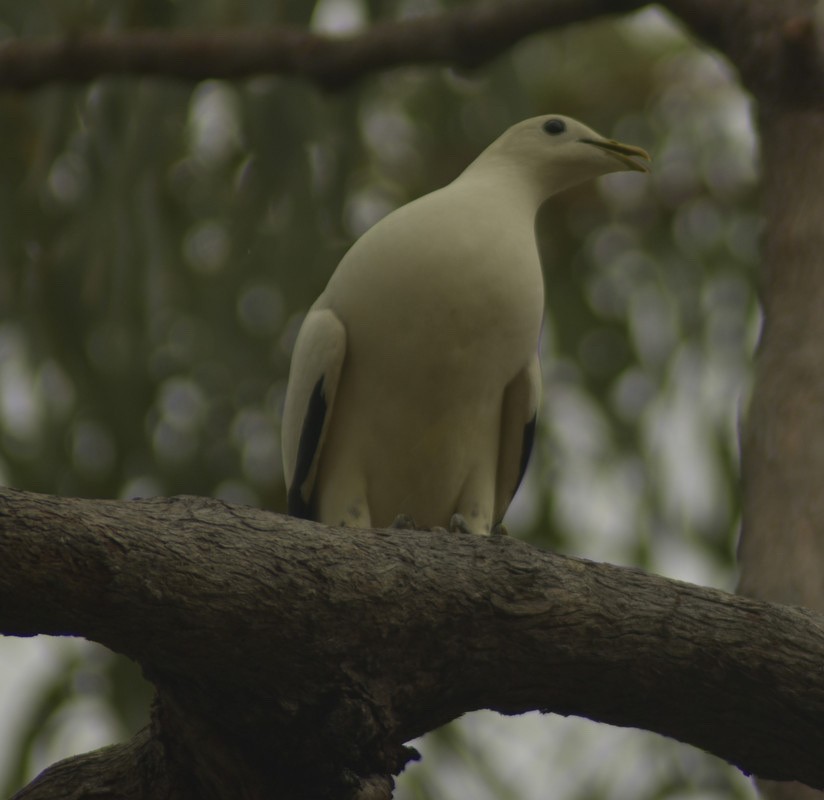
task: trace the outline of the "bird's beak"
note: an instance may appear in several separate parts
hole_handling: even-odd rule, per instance
[[[639,158],[647,161],[651,161],[651,156],[643,149],[639,147],[618,142],[614,140],[606,140],[582,138],[580,142],[600,148],[623,163],[627,169],[643,172],[650,172],[649,166],[634,159]]]

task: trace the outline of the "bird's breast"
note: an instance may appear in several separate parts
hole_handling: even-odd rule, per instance
[[[350,272],[337,291],[333,280],[331,300],[346,326],[352,357],[395,381],[413,380],[434,383],[448,379],[454,384],[459,378],[467,389],[489,380],[497,385],[515,375],[535,353],[544,309],[542,276],[532,226],[485,223],[482,219],[473,224],[468,219],[453,228],[451,235],[428,234],[426,225],[388,225],[377,237],[363,237],[338,268]]]

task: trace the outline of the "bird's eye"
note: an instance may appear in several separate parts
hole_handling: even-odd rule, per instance
[[[558,118],[551,118],[544,123],[542,127],[545,132],[551,135],[557,135],[563,133],[566,129],[566,125],[564,121]]]

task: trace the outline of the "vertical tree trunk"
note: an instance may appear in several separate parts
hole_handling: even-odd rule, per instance
[[[764,327],[758,356],[755,386],[743,437],[743,527],[739,553],[741,572],[739,592],[765,600],[801,605],[824,612],[824,112],[819,110],[762,108],[760,124],[764,170],[763,201],[765,222],[763,291]],[[767,796],[784,800],[824,798],[824,794],[796,784],[765,784],[761,786]]]

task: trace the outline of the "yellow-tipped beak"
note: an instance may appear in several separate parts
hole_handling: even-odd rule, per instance
[[[651,171],[647,165],[634,159],[639,158],[649,162],[652,158],[644,149],[612,140],[586,139],[581,138],[580,142],[595,146],[605,151],[623,163],[628,169],[647,173]]]

